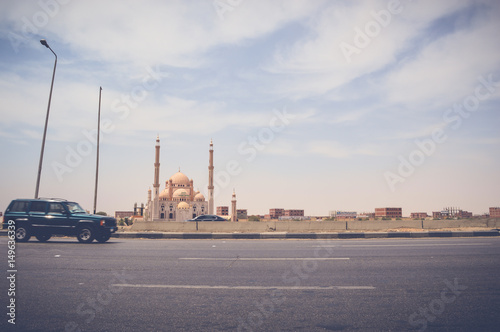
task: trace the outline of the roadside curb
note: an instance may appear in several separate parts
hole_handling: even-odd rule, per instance
[[[431,238],[454,237],[493,237],[500,236],[500,230],[491,230],[487,231],[440,231],[418,232],[352,232],[330,233],[172,233],[150,232],[136,232],[116,233],[112,234],[112,238],[138,238],[161,239],[357,239],[364,238],[368,239],[379,238]]]
[[[190,233],[158,232],[118,232],[111,235],[112,238],[133,238],[156,239],[353,239],[396,238],[432,238],[455,237],[495,237],[500,236],[500,230],[494,229],[495,230],[475,231],[440,231],[418,232],[353,232],[309,233],[288,233],[284,232],[248,233],[208,233],[204,232]],[[7,230],[0,230],[0,236],[7,236]]]

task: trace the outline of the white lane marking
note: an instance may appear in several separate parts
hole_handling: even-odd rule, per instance
[[[195,285],[167,285],[135,284],[113,284],[113,287],[147,288],[155,288],[178,289],[211,289],[215,290],[219,289],[226,290],[272,290],[276,289],[283,290],[372,290],[376,288],[372,286],[223,286]]]
[[[194,257],[192,258],[188,257],[186,258],[179,258],[179,260],[196,260],[219,261],[233,261],[237,260],[244,261],[293,261],[314,260],[318,261],[339,260],[348,260],[351,258],[317,258],[319,257],[311,258],[243,258],[239,257],[229,258],[202,258]]]
[[[328,247],[421,247],[444,246],[491,246],[491,243],[471,243],[467,244],[372,244],[374,245],[369,244],[363,245],[365,244],[357,245],[327,245],[311,246],[315,248]]]

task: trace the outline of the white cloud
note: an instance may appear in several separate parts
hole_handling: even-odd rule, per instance
[[[206,60],[202,55],[211,48],[219,45],[242,43],[246,40],[259,37],[274,31],[288,22],[306,15],[316,7],[304,1],[250,1],[243,3],[224,15],[224,20],[221,20],[212,1],[166,1],[154,0],[137,2],[132,0],[106,1],[89,0],[89,1],[73,1],[59,7],[45,22],[37,23],[34,19],[37,12],[44,12],[36,2],[28,4],[21,2],[10,4],[9,12],[1,15],[14,25],[16,34],[21,35],[26,25],[26,20],[34,24],[38,34],[50,36],[68,44],[77,53],[87,58],[104,61],[143,64],[163,64],[182,67],[198,67]]]
[[[305,152],[310,154],[322,156],[330,158],[340,159],[344,159],[359,155],[370,156],[375,156],[386,155],[387,152],[384,153],[381,145],[369,144],[362,145],[358,146],[348,146],[337,141],[325,140],[315,140],[307,143],[305,147]]]
[[[445,107],[451,106],[453,102],[459,102],[466,96],[472,94],[478,83],[477,78],[482,75],[490,74],[493,68],[498,68],[500,61],[500,48],[498,43],[493,42],[497,37],[500,26],[497,20],[489,20],[475,24],[472,29],[458,30],[454,33],[437,40],[425,47],[414,59],[401,63],[398,69],[388,76],[384,86],[387,93],[388,103],[402,103],[422,107],[436,106]]]
[[[323,10],[317,19],[308,21],[309,34],[305,37],[298,40],[292,45],[285,45],[276,50],[274,61],[263,67],[271,73],[292,74],[300,74],[300,79],[290,80],[286,78],[276,91],[282,93],[286,92],[297,98],[303,98],[309,96],[320,95],[344,85],[361,76],[375,72],[394,62],[397,54],[409,46],[410,42],[427,28],[435,19],[461,9],[466,5],[466,1],[459,1],[442,3],[430,2],[409,3],[402,1],[402,5],[389,18],[385,27],[379,24],[380,32],[370,38],[367,47],[357,43],[358,30],[365,31],[376,21],[374,14],[383,11],[388,12],[388,1],[364,1],[355,3],[349,2],[332,4]],[[346,43],[352,46],[361,45],[357,52],[347,58],[341,48],[342,43]]]
[[[329,122],[332,124],[345,124],[349,123],[350,124],[355,123],[363,119],[368,114],[373,110],[365,108],[364,109],[352,110],[353,111],[350,110],[346,112],[337,112],[333,119]]]

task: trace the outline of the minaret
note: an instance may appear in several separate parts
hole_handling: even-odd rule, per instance
[[[155,153],[155,158],[154,169],[155,167],[154,176],[154,182],[153,186],[154,190],[154,198],[152,216],[152,220],[156,220],[160,218],[159,211],[159,188],[160,186],[159,181],[160,161],[159,163],[160,153],[160,142],[159,135],[158,135],[156,140]]]
[[[232,222],[236,222],[237,221],[237,217],[236,200],[236,196],[234,190],[233,188],[233,191],[231,205],[231,220]]]
[[[152,192],[150,187],[148,190],[148,197],[145,211],[144,216],[144,220],[146,221],[150,221],[152,208]]]
[[[213,176],[213,172],[214,168],[213,163],[213,143],[211,139],[209,150],[209,168],[208,166],[209,172],[208,193],[208,214],[213,215],[214,213],[214,193]]]

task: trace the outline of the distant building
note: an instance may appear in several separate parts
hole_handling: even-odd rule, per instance
[[[500,207],[490,207],[489,209],[490,213],[490,217],[493,218],[500,218]]]
[[[274,208],[269,210],[269,214],[264,216],[268,219],[282,219],[282,217],[288,217],[284,219],[292,219],[295,217],[304,217],[304,210],[298,209],[291,209],[287,210],[280,208]]]
[[[473,213],[472,212],[464,211],[460,210],[457,216],[458,218],[462,219],[471,218],[473,217]]]
[[[134,206],[133,215],[136,216],[140,217],[144,216],[144,213],[145,209],[144,202],[143,204],[142,202],[140,207],[137,206],[137,203],[135,203]]]
[[[278,218],[284,215],[284,209],[280,208],[274,208],[269,210],[269,219],[280,219]]]
[[[357,212],[341,211],[330,211],[330,218],[343,219],[356,219],[357,217]]]
[[[410,217],[413,219],[424,219],[428,217],[429,217],[427,213],[425,212],[413,212]]]
[[[245,220],[243,219],[248,219],[248,217],[247,210],[245,209],[237,209],[237,216],[238,220],[242,219]]]
[[[375,217],[375,213],[373,212],[363,212],[359,214],[358,214],[357,218],[366,219],[366,218],[369,219],[374,219]]]
[[[115,218],[118,219],[127,218],[131,218],[134,214],[134,212],[132,211],[115,211]]]
[[[398,218],[402,218],[402,208],[386,207],[384,208],[376,208],[375,211],[375,217],[379,217]]]
[[[431,213],[433,214],[432,215],[433,219],[442,219],[443,217],[443,216],[442,212],[436,211]]]
[[[298,221],[307,220],[311,220],[311,217],[307,216],[282,216],[278,218],[280,219],[278,220],[287,220],[291,221],[291,220],[295,221],[300,220]]]
[[[303,217],[304,215],[304,210],[294,209],[296,210],[284,210],[283,215],[283,216],[298,217]]]
[[[454,218],[461,219],[472,218],[473,215],[472,212],[465,211],[460,209],[461,208],[453,207],[446,207],[448,208],[443,208],[443,210],[438,212],[433,212],[433,219],[437,219]]]
[[[216,214],[220,216],[228,216],[229,214],[229,207],[227,206],[217,206],[216,209]]]

